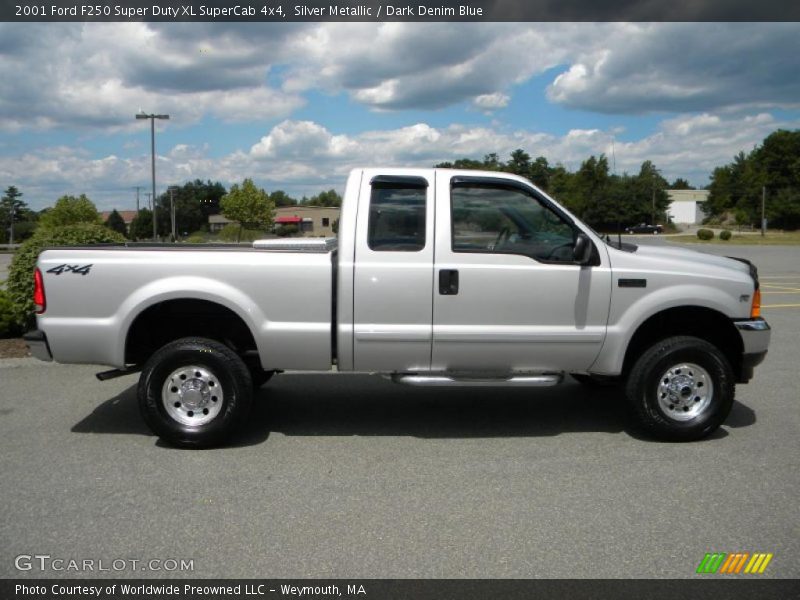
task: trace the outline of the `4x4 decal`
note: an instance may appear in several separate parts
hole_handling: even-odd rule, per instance
[[[77,274],[85,275],[89,274],[90,270],[93,265],[89,264],[81,266],[79,265],[71,265],[63,264],[47,270],[47,273],[52,273],[58,275],[69,272]]]

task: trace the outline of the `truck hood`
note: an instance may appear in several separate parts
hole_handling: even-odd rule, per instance
[[[718,256],[683,248],[668,246],[639,245],[635,255],[645,258],[665,259],[671,261],[681,261],[691,265],[698,265],[713,266],[736,271],[748,274],[750,273],[750,267],[749,263],[731,258]]]

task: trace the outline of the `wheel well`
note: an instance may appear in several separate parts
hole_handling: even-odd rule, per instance
[[[248,326],[236,313],[224,306],[213,302],[195,299],[177,299],[161,302],[149,307],[139,314],[130,327],[126,338],[125,355],[125,364],[143,364],[158,349],[168,343],[184,337],[195,336],[213,339],[228,346],[240,355],[257,357],[257,349],[254,338]]]
[[[662,339],[678,335],[688,335],[703,339],[714,345],[727,357],[738,379],[740,374],[743,343],[739,334],[730,318],[715,310],[702,307],[685,306],[668,309],[651,316],[639,326],[628,345],[623,365],[623,373],[627,375],[636,359],[651,345]]]

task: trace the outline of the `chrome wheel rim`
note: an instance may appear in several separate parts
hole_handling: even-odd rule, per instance
[[[167,414],[174,420],[184,425],[193,426],[201,426],[213,420],[221,410],[224,398],[224,392],[217,377],[206,367],[188,365],[175,370],[167,378],[162,389],[162,404]]]
[[[668,417],[677,421],[687,421],[695,418],[707,410],[711,403],[714,391],[712,379],[705,369],[694,363],[680,363],[669,368],[660,378],[657,391],[658,403],[663,413]]]

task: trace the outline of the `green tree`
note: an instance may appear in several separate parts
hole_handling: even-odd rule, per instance
[[[41,215],[39,222],[41,227],[49,229],[71,225],[82,224],[102,224],[100,216],[94,204],[84,193],[78,197],[72,196],[62,196],[51,209]]]
[[[276,190],[269,194],[270,198],[273,202],[275,207],[293,206],[298,204],[296,199],[291,197],[285,192],[282,190]]]
[[[208,215],[220,213],[220,202],[226,191],[221,183],[197,179],[178,186],[171,186],[172,200],[170,196],[170,190],[160,195],[157,200],[157,228],[160,236],[167,236],[171,234],[171,212],[173,201],[175,209],[176,233],[180,235],[190,232],[208,231]]]
[[[25,202],[20,199],[23,194],[14,186],[9,186],[0,200],[0,223],[4,225],[3,233],[0,237],[3,240],[11,240],[10,234],[13,226],[14,234],[14,241],[20,241],[20,237],[17,224],[28,220],[29,211]]]
[[[241,186],[234,184],[228,193],[221,200],[222,213],[226,218],[239,223],[240,231],[245,227],[264,230],[268,229],[272,224],[274,212],[274,203],[263,189],[257,187],[250,178],[244,180]]]
[[[143,208],[136,215],[130,225],[129,232],[129,237],[134,240],[142,240],[152,238],[152,213],[149,209]]]
[[[523,176],[528,176],[531,165],[530,159],[532,158],[522,148],[512,151],[510,159],[506,164],[505,169],[509,172]]]
[[[777,130],[765,138],[762,144],[748,154],[741,152],[728,164],[715,169],[711,178],[709,199],[706,203],[706,209],[711,216],[718,217],[733,213],[739,223],[760,224],[762,195],[766,195],[766,215],[771,227],[795,229],[800,226],[800,131]]]
[[[679,177],[674,180],[672,184],[670,184],[669,189],[674,190],[693,190],[697,188],[691,186],[687,180]]]
[[[110,214],[105,223],[105,226],[112,230],[117,232],[124,236],[127,235],[127,228],[125,223],[122,217],[115,208]]]
[[[333,189],[324,191],[306,200],[304,203],[312,206],[329,207],[341,207],[342,201],[342,197]]]

